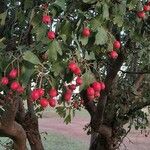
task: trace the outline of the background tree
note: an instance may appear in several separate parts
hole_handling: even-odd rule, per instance
[[[18,1],[10,0],[0,0],[0,60],[1,89],[0,101],[2,106],[0,113],[0,136],[5,136],[11,138],[14,142],[13,147],[17,150],[22,150],[26,149],[26,139],[28,139],[32,150],[44,150],[39,132],[38,119],[41,115],[41,113],[48,104],[52,107],[55,107],[58,114],[63,117],[66,123],[69,123],[74,115],[76,110],[80,110],[83,106],[88,111],[91,117],[90,123],[87,127],[88,132],[91,136],[90,150],[110,150],[117,149],[130,130],[133,124],[137,129],[144,128],[148,125],[148,117],[142,108],[150,105],[149,92],[150,86],[149,82],[150,64],[150,48],[149,44],[150,38],[150,18],[149,14],[150,8],[150,2],[145,0],[141,1],[133,0],[64,0],[22,0]],[[124,124],[129,124],[128,129],[124,128]]]

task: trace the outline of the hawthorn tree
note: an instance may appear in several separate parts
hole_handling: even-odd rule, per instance
[[[49,105],[62,117],[66,123],[69,123],[75,114],[75,111],[85,108],[89,113],[91,117],[90,123],[86,127],[91,137],[90,150],[113,150],[118,148],[134,124],[137,129],[145,129],[148,124],[147,114],[142,109],[150,105],[150,95],[149,91],[150,87],[149,81],[150,67],[150,48],[149,44],[150,38],[150,2],[145,0],[63,0],[0,0],[0,74],[1,78],[0,91],[1,91],[0,98],[1,109],[0,114],[0,136],[8,137],[13,140],[13,148],[16,150],[26,150],[26,140],[28,139],[30,146],[32,150],[44,150],[39,132],[38,119],[45,108]],[[128,123],[128,128],[123,127]]]

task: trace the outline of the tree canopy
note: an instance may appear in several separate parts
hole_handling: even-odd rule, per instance
[[[100,0],[22,0],[18,1],[10,0],[1,0],[0,5],[0,69],[1,85],[0,87],[2,100],[1,116],[4,116],[6,110],[10,110],[6,106],[9,104],[8,99],[12,97],[21,97],[21,101],[27,101],[28,105],[25,109],[31,113],[35,113],[39,118],[49,102],[50,107],[55,107],[56,112],[62,117],[66,123],[71,122],[71,118],[75,115],[75,111],[84,108],[91,114],[91,120],[88,129],[89,134],[98,133],[106,137],[107,142],[113,137],[113,147],[117,148],[125,135],[127,134],[133,124],[138,128],[144,129],[149,124],[146,113],[141,109],[150,105],[150,82],[150,47],[149,43],[150,39],[150,2],[143,0]],[[17,107],[14,113],[14,119],[17,123],[16,116],[18,111]],[[123,125],[129,123],[129,130],[124,129]],[[13,111],[11,106],[10,112]]]

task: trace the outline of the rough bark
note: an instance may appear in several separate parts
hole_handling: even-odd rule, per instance
[[[44,150],[44,149],[41,138],[38,125],[38,118],[36,116],[32,115],[29,113],[28,112],[25,118],[25,122],[24,125],[23,125],[26,132],[27,136],[31,149],[32,150]]]
[[[22,121],[22,124],[26,132],[27,136],[31,149],[32,150],[44,150],[43,144],[42,143],[41,136],[39,130],[38,118],[37,117],[35,113],[34,107],[32,102],[31,99],[27,99],[28,112],[26,113],[25,118],[23,123]]]
[[[15,96],[11,98],[10,97],[6,97],[7,103],[2,107],[6,110],[1,114],[0,123],[0,136],[4,136],[8,137],[12,139],[14,143],[14,149],[17,150],[25,150],[26,148],[26,133],[22,126],[18,123],[15,121],[15,117],[18,109],[19,103],[20,98],[17,96]]]
[[[110,144],[106,138],[102,135],[99,134],[98,137],[95,133],[93,136],[92,134],[92,139],[96,139],[92,142],[94,142],[90,147],[90,149],[88,150],[112,150],[110,146]]]
[[[7,123],[6,126],[2,125],[4,126],[1,126],[0,131],[0,135],[3,136],[11,138],[14,142],[14,150],[26,150],[26,134],[24,130],[21,125],[14,121],[13,124],[12,123],[10,127]]]
[[[98,131],[99,132],[92,132],[91,137],[90,149],[88,150],[113,150],[112,147],[112,141],[111,143],[112,135],[112,128],[109,127],[105,125],[101,125]]]
[[[26,148],[26,139],[28,138],[29,143],[31,148],[31,150],[44,150],[42,143],[38,126],[38,119],[34,113],[34,109],[32,109],[32,111],[25,113],[25,111],[21,97],[17,96],[17,95],[13,97],[3,97],[3,95],[1,95],[1,100],[3,104],[3,107],[6,111],[2,113],[1,119],[0,122],[0,136],[3,136],[11,138],[14,142],[14,149],[17,150],[25,150]],[[30,102],[27,102],[30,104],[30,108],[33,105],[30,100]],[[28,109],[31,110],[31,109],[32,108]],[[7,104],[6,102],[7,100]]]

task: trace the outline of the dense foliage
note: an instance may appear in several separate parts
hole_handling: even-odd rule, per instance
[[[150,105],[150,95],[149,91],[150,87],[148,74],[150,73],[150,47],[149,43],[150,39],[150,2],[137,0],[57,0],[22,0],[18,1],[10,0],[2,0],[0,4],[0,68],[1,84],[0,89],[3,96],[8,97],[14,95],[20,95],[22,99],[26,102],[34,104],[34,110],[37,114],[37,116],[41,116],[41,112],[49,105],[55,108],[57,113],[64,118],[65,122],[69,123],[74,115],[76,110],[83,108],[87,109],[91,116],[91,122],[89,126],[89,133],[97,132],[101,125],[105,125],[111,129],[111,136],[115,148],[119,147],[116,143],[121,142],[123,137],[129,132],[122,127],[129,122],[129,131],[133,123],[137,129],[144,128],[149,124],[146,113],[141,109]],[[29,104],[27,110],[31,111]],[[5,108],[2,107],[2,115]]]

